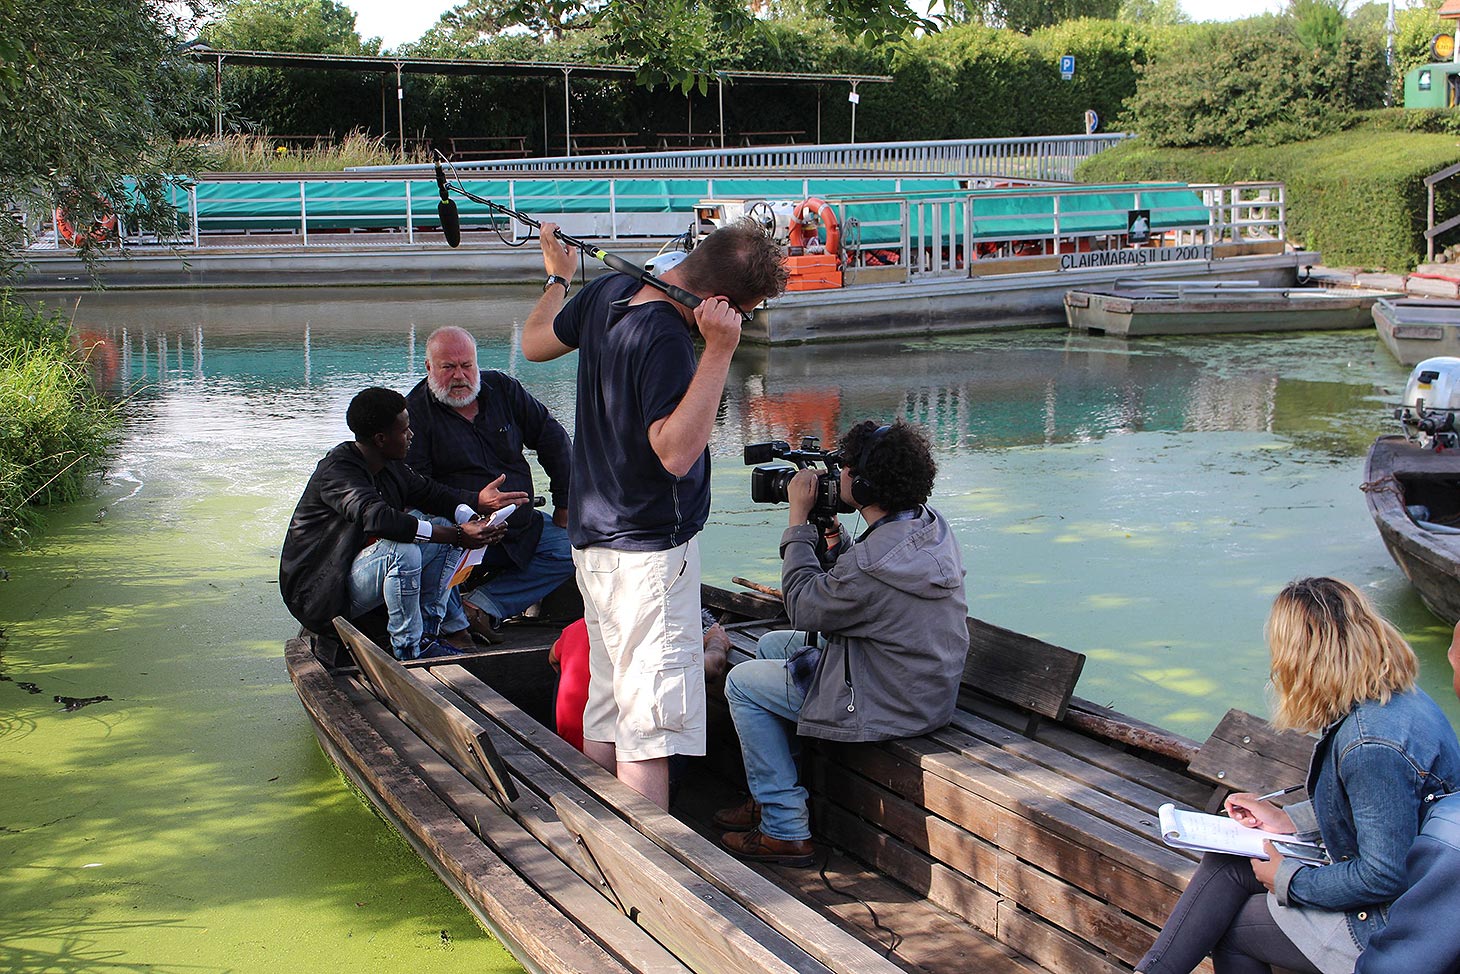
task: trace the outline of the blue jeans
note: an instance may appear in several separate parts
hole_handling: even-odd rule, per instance
[[[544,521],[543,531],[531,561],[523,568],[508,567],[465,595],[464,599],[500,621],[518,614],[549,594],[574,575],[571,546],[566,530],[557,527],[546,513],[536,512]],[[462,596],[452,589],[441,630],[450,633],[467,628],[467,621],[461,605]]]
[[[752,796],[761,806],[760,831],[768,837],[790,841],[810,839],[807,790],[798,784],[796,758],[799,750],[794,727],[805,698],[795,686],[783,661],[805,642],[805,633],[791,631],[773,631],[759,638],[756,659],[738,663],[726,677],[725,694],[740,741],[747,779]]]
[[[392,649],[398,660],[418,657],[423,633],[436,634],[440,629],[450,577],[461,550],[449,545],[432,543],[396,542],[381,539],[356,555],[349,580],[350,616],[357,617],[385,603],[388,611],[388,630]]]

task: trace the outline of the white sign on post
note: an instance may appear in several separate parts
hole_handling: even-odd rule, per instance
[[[860,97],[859,92],[853,91],[849,93],[848,101],[853,104],[858,104],[860,101]]]
[[[1060,59],[1060,72],[1062,80],[1072,80],[1074,75],[1075,67],[1075,57],[1072,55],[1063,55]]]

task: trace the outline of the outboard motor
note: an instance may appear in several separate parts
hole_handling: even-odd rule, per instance
[[[1460,358],[1442,356],[1424,360],[1414,368],[1407,383],[1402,406],[1395,410],[1395,417],[1401,424],[1407,437],[1437,451],[1460,447],[1460,433],[1456,426],[1456,415],[1460,410]]]

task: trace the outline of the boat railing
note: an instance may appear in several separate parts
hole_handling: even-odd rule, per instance
[[[1460,215],[1455,216],[1436,226],[1436,186],[1460,173],[1460,162],[1435,172],[1424,179],[1427,191],[1427,218],[1425,234],[1427,249],[1427,260],[1433,261],[1435,254],[1434,242],[1436,237],[1460,225]]]
[[[619,172],[710,170],[836,170],[842,172],[935,172],[1048,180],[1073,181],[1078,164],[1132,136],[1127,133],[1009,138],[763,146],[476,161],[456,164],[461,172],[595,172],[601,174]],[[402,170],[410,167],[372,167],[372,171]]]

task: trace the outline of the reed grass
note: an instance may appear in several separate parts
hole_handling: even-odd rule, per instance
[[[64,314],[35,310],[17,301],[9,291],[0,291],[0,542],[12,544],[23,540],[44,505],[78,500],[89,492],[117,441],[120,419],[117,407],[103,399],[95,389],[85,361],[85,355]]]
[[[400,157],[397,140],[378,137],[355,130],[338,140],[307,146],[265,135],[237,134],[198,142],[207,170],[225,172],[327,172],[342,171],[348,167],[404,163],[423,163],[431,161],[429,151],[423,145],[407,143],[404,161]]]

